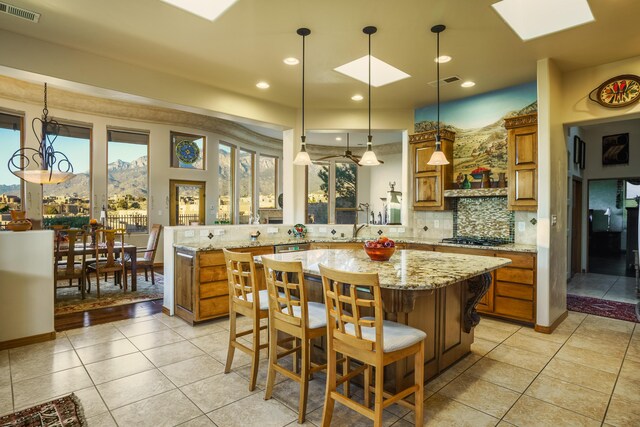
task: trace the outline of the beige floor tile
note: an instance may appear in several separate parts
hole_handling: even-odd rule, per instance
[[[621,427],[636,426],[640,425],[640,405],[636,402],[631,401],[617,395],[614,395],[611,400],[605,419],[605,423],[614,426]]]
[[[155,319],[146,321],[134,323],[122,326],[118,326],[118,329],[127,337],[132,337],[162,330],[169,328],[167,325]]]
[[[171,344],[160,347],[158,347],[143,351],[143,353],[152,363],[158,367],[174,363],[196,357],[204,355],[205,353],[194,345],[187,341],[183,341]]]
[[[603,419],[609,399],[609,394],[602,393],[600,392],[544,375],[540,375],[527,390],[525,394],[527,395],[578,413],[599,421]]]
[[[608,394],[611,394],[616,380],[617,375],[613,373],[603,371],[586,366],[577,364],[554,358],[541,373],[543,374],[558,379]]]
[[[113,358],[90,364],[85,366],[94,383],[99,384],[105,383],[111,381],[148,370],[154,369],[154,365],[142,354],[138,352]]]
[[[224,331],[192,339],[189,341],[213,357],[221,363],[226,364],[227,353],[228,349],[228,332]],[[234,370],[251,362],[251,358],[245,353],[236,349],[234,356],[232,367]],[[266,358],[266,352],[261,352],[261,358]]]
[[[156,427],[164,426],[168,427],[177,425],[195,418],[204,414],[182,393],[176,389],[112,410],[112,414],[118,425],[123,426],[149,425]]]
[[[490,359],[506,363],[533,371],[538,372],[542,370],[552,357],[511,346],[503,343],[487,354],[486,357]]]
[[[482,358],[474,354],[470,354],[443,372],[437,377],[429,381],[425,385],[425,389],[434,392],[438,391],[457,377],[479,360]]]
[[[160,369],[178,388],[188,384],[222,373],[224,370],[224,365],[207,355],[197,357],[163,366]]]
[[[82,361],[83,364],[88,364],[93,363],[107,359],[133,353],[138,351],[137,348],[126,339],[120,339],[122,340],[111,341],[77,349],[76,352]]]
[[[184,423],[180,424],[179,423],[179,427],[216,427],[212,420],[205,415],[201,416],[193,419]]]
[[[13,412],[13,404],[12,389],[10,384],[6,385],[0,385],[0,416]]]
[[[201,325],[191,326],[189,325],[177,327],[173,329],[174,331],[182,336],[186,339],[191,339],[207,335],[224,331],[224,328],[218,323],[207,323]]]
[[[496,347],[498,343],[481,338],[477,337],[474,337],[474,341],[471,346],[471,351],[475,354],[481,356],[485,355]]]
[[[601,341],[603,343],[610,344],[616,346],[623,346],[626,348],[630,340],[631,334],[629,333],[614,331],[606,329],[590,329],[586,328],[581,325],[574,333],[573,336],[584,336]]]
[[[542,339],[517,332],[503,342],[505,344],[514,347],[540,354],[547,356],[553,356],[562,345],[558,343]]]
[[[466,371],[464,375],[470,375],[504,387],[522,394],[535,378],[538,374],[536,372],[509,364],[487,358],[483,358]]]
[[[176,328],[186,326],[191,326],[187,322],[176,316],[172,316],[162,313],[158,313],[152,317],[160,321],[171,328]]]
[[[14,407],[18,410],[35,403],[46,401],[47,399],[59,396],[89,387],[93,385],[90,378],[82,366],[66,370],[57,372],[26,380],[13,383],[14,401]]]
[[[74,393],[81,403],[86,418],[88,418],[108,412],[108,409],[105,404],[98,392],[96,388],[93,386],[88,388],[76,391]]]
[[[498,343],[503,341],[513,334],[515,332],[507,331],[503,330],[505,329],[500,329],[486,325],[485,326],[482,321],[474,329],[474,337],[482,338],[489,341],[498,342]]]
[[[117,427],[117,425],[109,412],[89,418],[87,418],[87,422],[88,426],[93,427]]]
[[[554,358],[577,364],[616,374],[619,372],[622,362],[622,358],[620,357],[609,356],[605,354],[601,354],[587,349],[572,346],[567,344],[560,349],[560,350]]]
[[[640,338],[635,338],[634,336],[630,342],[627,351],[625,358],[633,360],[639,362],[640,362]]]
[[[636,402],[638,404],[640,404],[640,380],[636,380],[627,378],[620,376],[617,381],[614,390],[613,394],[623,399]]]
[[[152,315],[148,316],[143,316],[130,318],[112,322],[110,322],[110,324],[118,328],[122,326],[130,325],[136,323],[149,321],[154,319],[156,318]]]
[[[129,376],[98,385],[97,388],[106,404],[110,410],[150,397],[160,394],[175,388],[175,386],[158,370],[154,369]]]
[[[487,414],[500,418],[506,413],[513,404],[519,398],[520,394],[508,389],[472,376],[465,373],[440,390],[440,394],[464,404]]]
[[[26,355],[32,355],[36,353],[42,353],[51,354],[74,349],[66,335],[58,334],[55,340],[53,340],[21,347],[10,349],[9,351],[11,358],[20,358]]]
[[[287,379],[274,386],[272,397],[284,404],[297,413],[299,408],[300,384],[291,380]],[[308,387],[307,414],[318,408],[323,406],[325,397],[326,383],[325,377],[321,377],[310,381]]]
[[[248,396],[254,393],[259,393],[260,397],[263,398],[263,392],[257,389],[253,392],[249,392],[249,383],[237,374],[232,372],[228,374],[221,374],[181,387],[184,394],[190,399],[204,412],[208,412]]]
[[[331,427],[370,427],[374,424],[370,419],[362,415],[339,403],[335,403],[333,414],[331,421]],[[307,413],[306,421],[318,426],[321,426],[323,408],[322,407]],[[388,427],[398,422],[403,422],[398,417],[387,411],[383,411],[383,426]]]
[[[581,326],[590,329],[596,329],[613,331],[622,332],[628,335],[632,335],[634,328],[634,323],[632,322],[621,320],[604,317],[590,315],[582,322]]]
[[[43,352],[22,355],[20,358],[11,356],[11,374],[13,382],[20,381],[31,378],[76,367],[81,365],[81,361],[73,350],[50,354]]]
[[[626,359],[623,364],[620,372],[620,376],[629,379],[634,380],[640,382],[640,363],[629,359]]]
[[[264,401],[262,394],[255,394],[213,411],[207,414],[217,426],[234,427],[248,427],[252,426],[259,427],[280,427],[290,423],[297,419],[298,414],[275,399]]]
[[[170,329],[165,329],[163,330],[128,338],[139,350],[146,350],[185,340],[185,338]]]
[[[106,342],[124,339],[125,337],[118,329],[108,324],[103,325],[99,325],[87,328],[83,331],[77,332],[79,330],[72,330],[75,334],[69,335],[69,331],[67,331],[67,335],[73,346],[76,349],[90,346]]]
[[[582,348],[601,354],[614,357],[623,357],[626,351],[627,343],[615,343],[606,342],[594,337],[587,335],[573,335],[567,342],[567,344],[575,347]]]
[[[435,427],[447,427],[452,426],[465,427],[496,426],[498,419],[448,398],[438,393],[437,393],[424,402],[424,426]],[[402,418],[408,422],[413,423],[415,416],[411,413]]]
[[[492,327],[492,328],[501,329],[505,331],[513,333],[524,327],[520,325],[488,317],[481,317],[481,324]]]
[[[571,328],[571,330],[568,330],[556,328],[551,334],[541,333],[536,331],[532,328],[527,328],[523,327],[517,332],[520,334],[543,340],[545,340],[561,344],[565,343],[567,339],[571,336],[575,328]]]
[[[268,371],[268,359],[262,359],[259,361],[258,372],[256,382],[257,387],[264,390],[266,387],[266,383]],[[249,381],[251,370],[251,364],[249,364],[239,367],[232,367],[232,371],[236,373],[244,378]],[[287,378],[277,372],[276,374],[274,384],[279,384]],[[280,365],[284,366],[288,369],[292,369],[291,363],[286,364],[286,360],[282,359],[279,361]]]
[[[504,417],[505,421],[517,426],[546,427],[566,426],[597,427],[601,424],[598,421],[529,396],[523,395],[515,404]]]

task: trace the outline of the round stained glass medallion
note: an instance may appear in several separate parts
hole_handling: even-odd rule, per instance
[[[182,163],[191,164],[195,163],[200,157],[200,150],[198,146],[194,141],[186,140],[181,140],[176,144],[175,151],[177,157]]]

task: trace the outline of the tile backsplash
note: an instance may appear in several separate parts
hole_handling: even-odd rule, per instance
[[[465,236],[493,238],[505,239],[511,242],[515,241],[515,229],[514,212],[509,210],[506,197],[462,197],[456,199],[453,214],[453,232],[454,236]]]

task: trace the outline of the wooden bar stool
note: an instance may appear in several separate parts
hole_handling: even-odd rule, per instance
[[[284,262],[263,258],[263,262],[269,299],[269,365],[265,400],[271,399],[276,373],[277,372],[299,383],[300,387],[298,423],[303,423],[305,419],[308,393],[308,385],[311,374],[320,370],[324,370],[326,365],[317,365],[311,362],[311,355],[313,347],[311,341],[315,338],[326,335],[326,328],[327,318],[324,304],[315,302],[308,302],[304,281],[302,262]],[[301,351],[300,375],[296,374],[295,363],[293,372],[278,364],[279,358]],[[278,353],[277,335],[279,330],[301,341],[299,345],[294,344],[291,348]],[[294,359],[298,356],[294,354]]]
[[[336,270],[320,265],[328,320],[327,359],[327,387],[322,419],[322,427],[330,426],[334,405],[336,401],[373,420],[376,427],[382,426],[383,409],[396,403],[414,410],[416,426],[423,426],[424,374],[424,341],[427,335],[422,331],[399,323],[383,320],[383,314],[380,287],[377,273],[353,273]],[[365,376],[365,406],[337,392],[336,356],[337,352],[362,362]],[[384,391],[384,367],[412,355],[414,356],[415,381],[413,385],[393,395]],[[375,368],[374,398],[374,409],[370,409],[371,368]],[[361,317],[361,309],[373,309],[374,317]],[[368,291],[372,294],[373,300],[358,297],[358,292]],[[414,393],[415,405],[403,399]],[[350,378],[351,372],[345,377]]]
[[[255,389],[259,363],[260,350],[268,347],[268,343],[260,344],[260,331],[268,327],[260,324],[262,319],[268,318],[268,301],[267,290],[260,290],[256,278],[256,271],[253,256],[249,253],[241,253],[233,252],[223,249],[227,270],[229,289],[229,318],[230,324],[228,353],[224,373],[230,372],[236,347],[251,356],[252,362],[249,388],[250,392]],[[252,319],[252,329],[236,332],[236,318],[238,313]],[[252,333],[252,349],[237,341],[238,338]]]

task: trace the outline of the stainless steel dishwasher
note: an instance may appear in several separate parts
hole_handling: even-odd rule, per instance
[[[301,251],[305,251],[310,249],[310,243],[300,243],[298,244],[283,244],[274,246],[274,252],[275,254]]]

